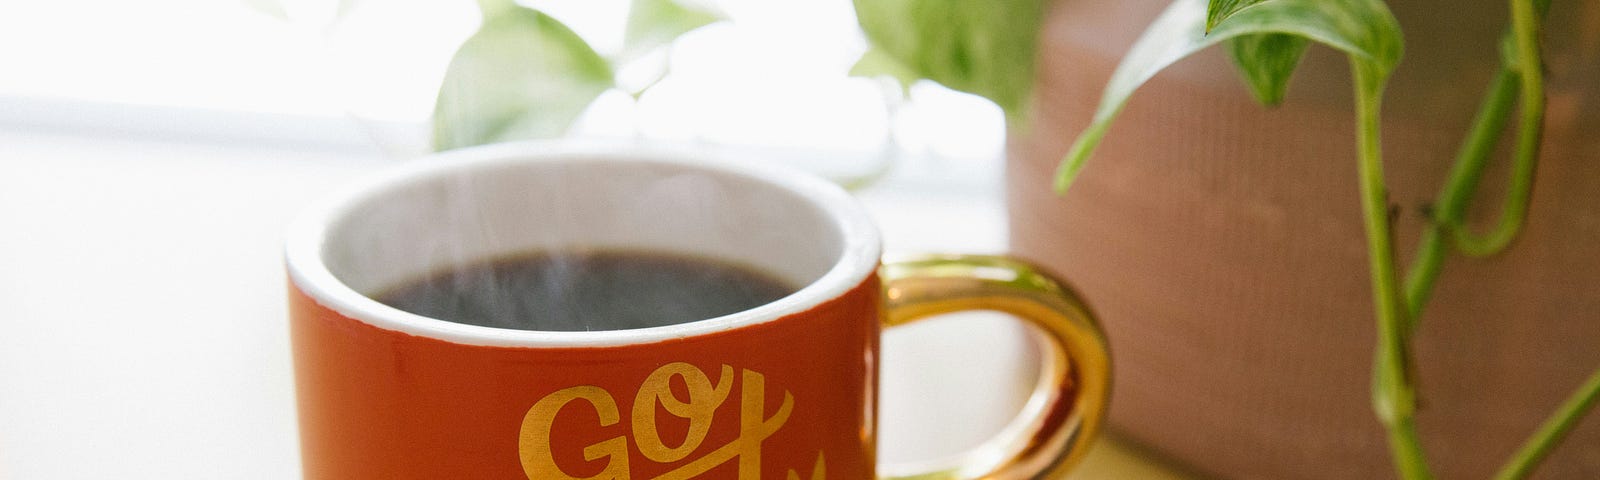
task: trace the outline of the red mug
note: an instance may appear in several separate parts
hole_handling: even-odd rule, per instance
[[[1085,305],[1063,284],[1019,261],[993,256],[924,256],[880,264],[879,234],[860,204],[827,181],[764,164],[715,160],[660,151],[510,144],[455,151],[427,158],[353,186],[311,208],[290,230],[286,248],[291,328],[304,472],[306,479],[726,479],[1034,478],[1062,473],[1080,458],[1104,417],[1110,375],[1106,342]],[[803,287],[780,300],[729,315],[667,326],[578,332],[515,330],[463,324],[408,313],[371,299],[377,291],[454,265],[536,250],[623,248],[684,253],[752,265]],[[915,472],[879,472],[875,456],[880,329],[941,313],[977,309],[1011,312],[1025,321],[1045,348],[1038,386],[1015,421],[956,463]]]

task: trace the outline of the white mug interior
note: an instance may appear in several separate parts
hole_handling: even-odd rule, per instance
[[[837,186],[813,176],[753,160],[718,159],[699,153],[534,143],[473,148],[428,157],[350,187],[313,207],[290,229],[285,258],[294,283],[323,305],[376,326],[460,343],[503,346],[610,345],[652,342],[736,328],[809,309],[856,286],[877,268],[879,237],[860,204]],[[379,292],[454,267],[532,252],[587,252],[607,250],[639,250],[710,258],[752,267],[803,288],[779,301],[741,312],[687,323],[638,329],[561,332],[514,330],[455,323],[410,314],[370,299]]]

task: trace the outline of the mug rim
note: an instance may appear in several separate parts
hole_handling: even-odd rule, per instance
[[[507,142],[426,155],[344,186],[310,204],[289,226],[283,254],[292,288],[298,289],[317,303],[347,317],[375,327],[459,344],[501,347],[607,347],[646,344],[709,335],[766,323],[808,310],[847,293],[876,272],[881,256],[880,233],[859,201],[837,185],[809,173],[767,162],[739,161],[708,148],[672,148],[663,146],[591,144],[566,141]],[[353,207],[405,184],[449,172],[509,164],[543,162],[582,162],[584,157],[599,157],[632,162],[685,167],[751,179],[785,191],[819,209],[840,234],[842,249],[826,273],[786,297],[757,307],[717,317],[669,325],[632,329],[585,331],[544,331],[511,329],[458,323],[410,313],[369,298],[335,277],[322,257],[330,227],[345,217]]]

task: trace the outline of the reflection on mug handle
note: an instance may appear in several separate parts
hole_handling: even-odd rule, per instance
[[[1106,341],[1088,308],[1069,288],[1028,264],[1004,257],[971,255],[925,255],[887,263],[881,269],[886,301],[885,326],[893,327],[938,314],[972,310],[991,310],[1012,314],[1026,321],[1044,347],[1039,381],[1018,417],[995,436],[950,464],[921,468],[913,472],[884,472],[880,477],[890,480],[947,480],[1056,478],[1080,460],[1104,418],[1110,384],[1110,361]]]

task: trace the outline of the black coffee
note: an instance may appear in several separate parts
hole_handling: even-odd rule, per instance
[[[711,318],[757,307],[791,294],[797,289],[765,272],[717,260],[675,254],[641,251],[603,251],[576,253],[536,253],[507,257],[449,270],[395,287],[374,296],[379,302],[416,314],[460,323],[514,329],[552,331],[618,330],[661,326]]]

